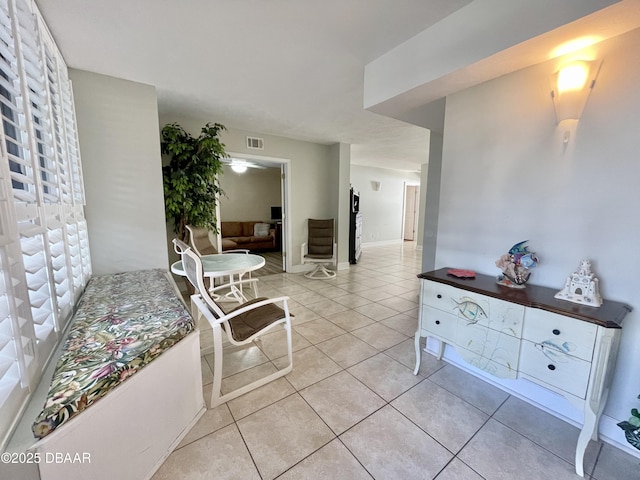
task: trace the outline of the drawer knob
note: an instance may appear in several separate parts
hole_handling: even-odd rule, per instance
[[[439,319],[438,321],[437,319],[435,322],[436,325],[439,325],[440,323]]]
[[[438,299],[441,299],[442,297],[442,295],[440,294],[438,294],[436,295]]]
[[[556,369],[556,366],[552,364],[549,364],[548,367],[548,369],[552,371]]]
[[[551,332],[555,335],[560,335],[560,330],[556,329],[555,329]]]

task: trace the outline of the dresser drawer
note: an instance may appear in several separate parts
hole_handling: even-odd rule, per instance
[[[441,283],[422,280],[422,296],[421,301],[423,305],[438,309],[455,315],[464,319],[469,323],[476,323],[518,338],[521,337],[525,306],[508,302],[491,297],[460,289]]]
[[[580,358],[586,361],[591,362],[597,330],[597,325],[568,317],[562,316],[539,309],[530,308],[526,310],[523,338],[535,344],[539,344],[539,348],[551,357],[569,355]]]
[[[463,316],[470,321],[482,321],[488,319],[489,303],[489,297],[453,287],[445,284],[427,281],[423,281],[423,289],[422,304],[450,313]],[[468,300],[466,304],[464,299]]]
[[[585,398],[591,367],[591,363],[569,355],[550,357],[545,349],[539,344],[535,344],[526,340],[522,340],[521,351],[519,366],[519,372],[581,398]]]
[[[482,326],[477,324],[468,324],[462,319],[458,319],[458,325],[456,333],[456,344],[465,349],[484,358],[500,364],[506,367],[510,370],[517,371],[520,348],[520,339],[514,337]]]
[[[422,317],[421,330],[423,336],[435,336],[435,337],[446,341],[451,344],[455,343],[455,334],[457,326],[458,318],[454,315],[423,305],[422,308]]]

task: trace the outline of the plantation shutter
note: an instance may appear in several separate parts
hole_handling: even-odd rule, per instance
[[[49,119],[42,48],[38,36],[37,19],[24,2],[16,2],[16,17],[20,42],[17,49],[19,68],[21,65],[24,79],[22,83],[23,106],[25,111],[25,124],[30,142],[24,149],[25,157],[29,156],[36,193],[36,202],[32,205],[23,205],[16,210],[32,317],[36,340],[38,367],[43,369],[57,342],[54,298],[52,294],[52,275],[47,261],[48,253],[43,205],[57,200],[57,184],[49,131]]]
[[[83,211],[84,197],[81,165],[72,92],[65,65],[38,12],[33,0],[0,0],[0,116],[2,120],[0,131],[0,310],[0,451],[4,446],[15,421],[26,404],[30,391],[34,389],[70,318],[75,304],[91,275],[91,268],[87,226]]]
[[[12,425],[13,419],[3,412],[17,411],[26,399],[30,383],[35,380],[35,336],[28,301],[26,282],[19,245],[14,241],[17,222],[15,215],[14,203],[36,202],[32,168],[25,157],[26,135],[22,105],[14,33],[8,1],[0,0],[0,105],[2,121],[2,143],[1,148],[3,160],[0,172],[3,181],[0,190],[0,202],[2,206],[2,233],[0,247],[0,265],[2,272],[0,279],[0,408],[3,413],[0,417],[0,432],[4,433]]]

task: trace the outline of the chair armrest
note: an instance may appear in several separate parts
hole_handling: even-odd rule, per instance
[[[285,318],[290,317],[287,301],[290,298],[286,296],[262,300],[240,308],[220,318],[216,318],[213,313],[209,308],[200,295],[197,293],[191,296],[191,304],[196,306],[202,315],[204,315],[211,326],[220,325],[237,316],[249,311],[265,305],[279,302],[283,302],[283,309],[285,313]]]

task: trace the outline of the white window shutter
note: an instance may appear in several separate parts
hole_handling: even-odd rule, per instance
[[[81,163],[71,87],[64,62],[32,0],[0,0],[0,205],[0,451],[4,448],[9,434],[26,403],[30,391],[36,387],[43,369],[55,348],[91,273],[87,226],[83,211],[84,199]]]
[[[28,395],[30,385],[36,380],[35,355],[35,336],[29,307],[25,276],[17,234],[17,224],[14,207],[16,203],[35,202],[35,186],[30,164],[23,158],[26,137],[20,92],[20,84],[12,23],[7,0],[0,0],[0,97],[2,117],[0,154],[2,158],[0,169],[0,208],[2,215],[0,222],[0,410],[0,441],[4,440],[14,421],[15,413],[24,403]]]

